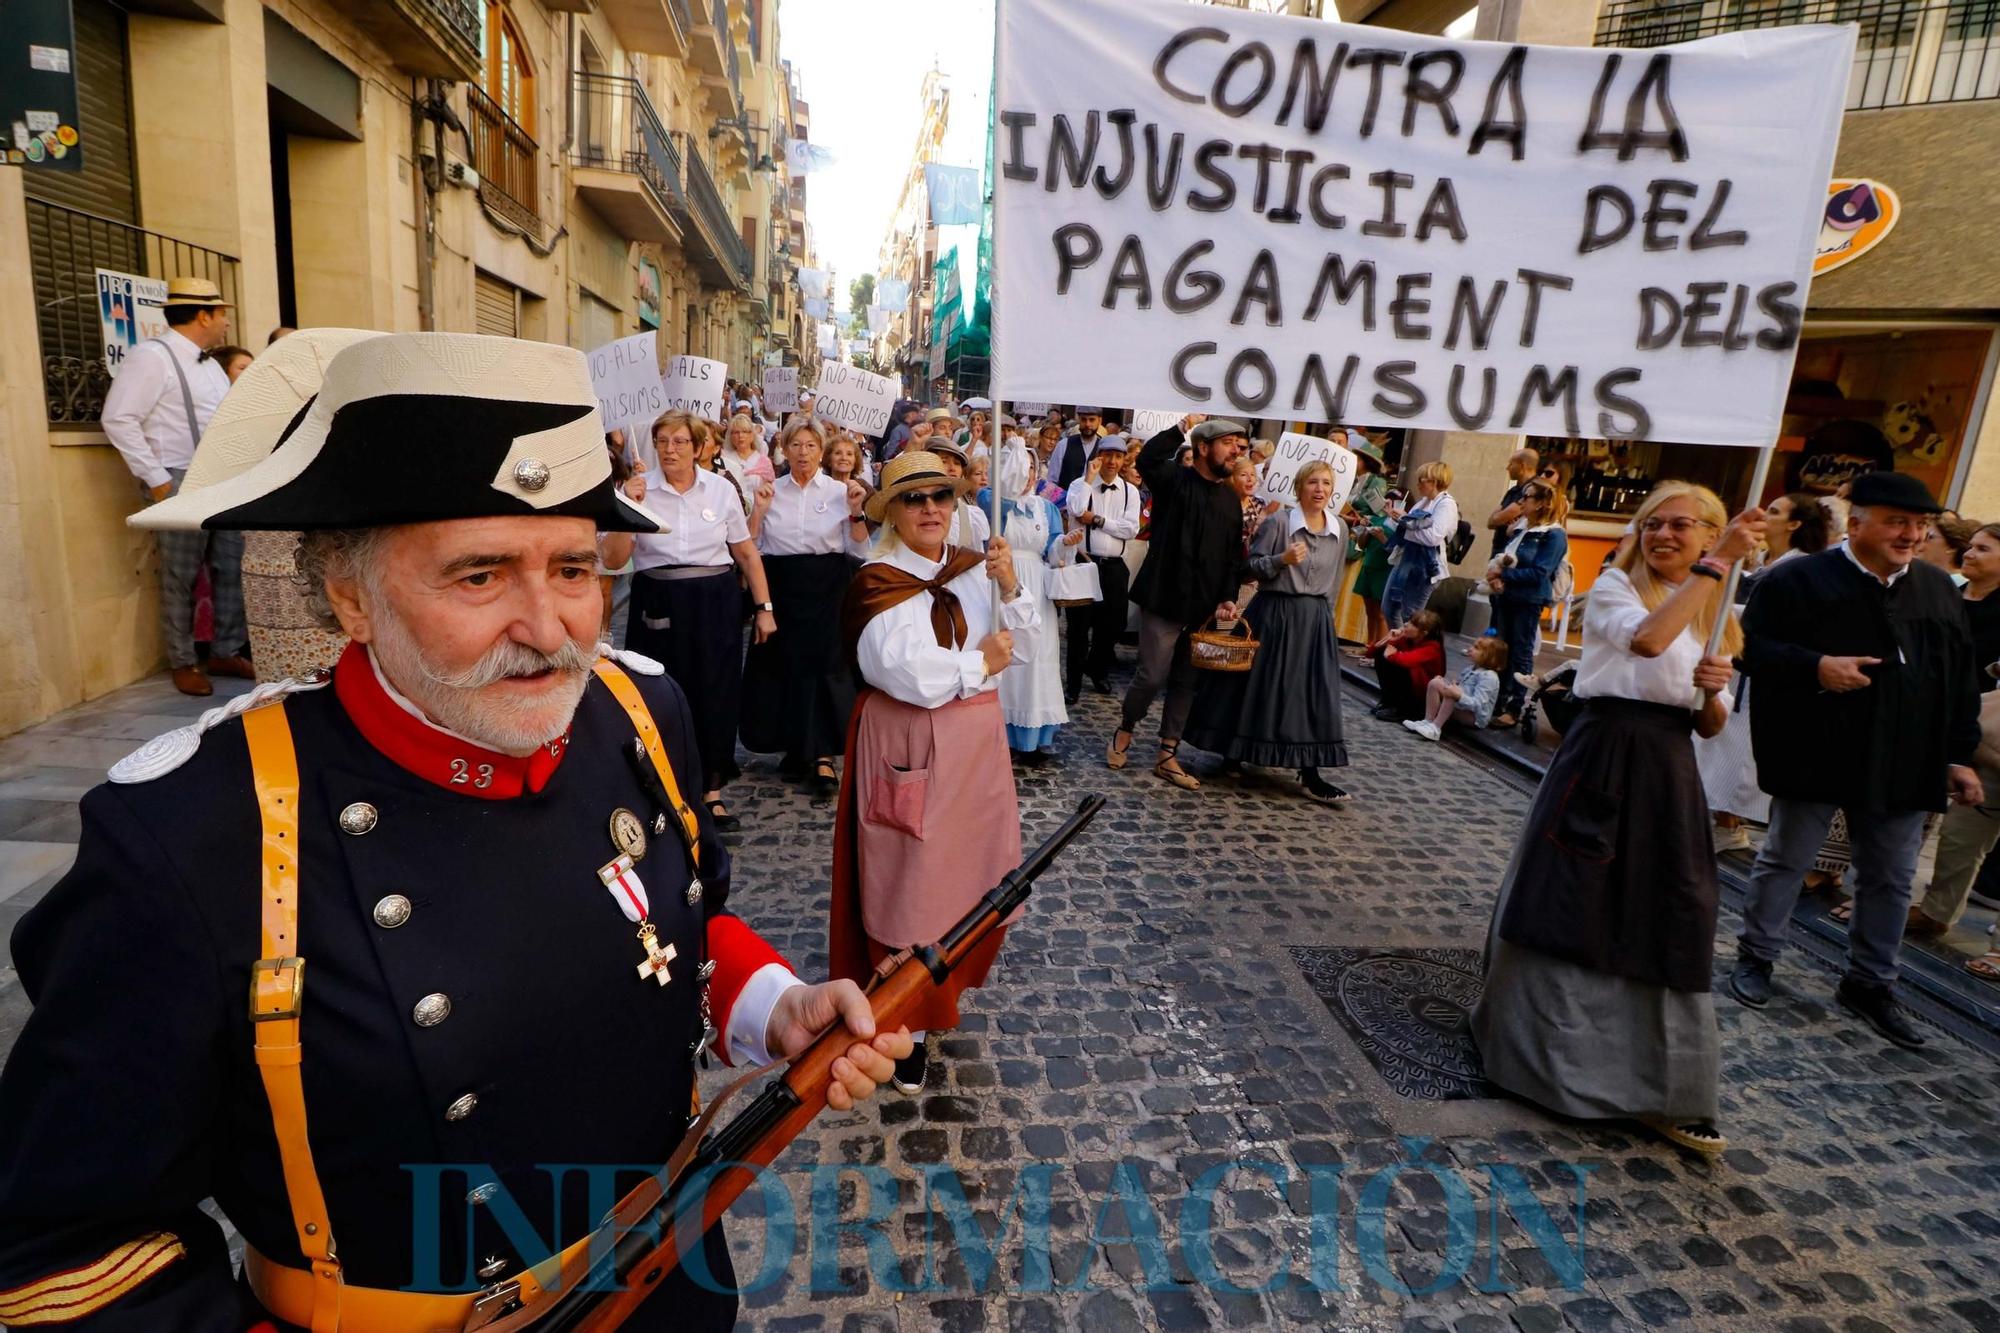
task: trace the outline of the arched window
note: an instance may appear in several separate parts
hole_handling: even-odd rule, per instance
[[[504,5],[490,0],[482,6],[482,32],[485,60],[481,85],[483,91],[525,131],[532,135],[535,130],[534,72],[526,43],[511,14]]]

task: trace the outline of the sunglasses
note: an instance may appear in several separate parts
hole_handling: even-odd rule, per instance
[[[950,507],[957,497],[955,488],[942,488],[931,491],[915,491],[903,493],[899,498],[906,507],[914,509],[932,505],[941,508]]]

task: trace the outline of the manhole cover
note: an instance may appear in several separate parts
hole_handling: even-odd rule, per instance
[[[1442,948],[1397,949],[1299,946],[1287,950],[1306,980],[1396,1094],[1412,1100],[1467,1100],[1492,1097],[1469,1027],[1469,1015],[1482,991],[1482,961],[1478,950]]]

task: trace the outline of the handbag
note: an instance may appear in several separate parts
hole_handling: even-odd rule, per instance
[[[1048,593],[1051,601],[1056,607],[1070,608],[1087,606],[1102,600],[1100,573],[1095,564],[1087,560],[1079,561],[1073,558],[1078,547],[1064,547],[1061,556],[1062,562],[1050,569],[1048,577]]]

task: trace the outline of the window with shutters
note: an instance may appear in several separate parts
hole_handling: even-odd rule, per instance
[[[481,7],[485,59],[481,88],[497,106],[529,135],[535,133],[534,72],[527,46],[511,13],[505,5],[488,2]]]
[[[475,331],[481,334],[510,337],[519,337],[519,290],[507,282],[482,272],[475,272]]]

